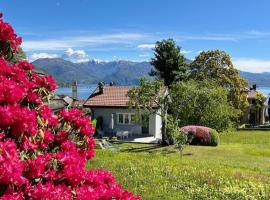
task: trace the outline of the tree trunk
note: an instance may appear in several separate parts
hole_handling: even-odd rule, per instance
[[[165,108],[163,117],[162,118],[162,145],[167,145],[165,146],[169,145],[168,137],[167,136],[167,110],[169,109]]]

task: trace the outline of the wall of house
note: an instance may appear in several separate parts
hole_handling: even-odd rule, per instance
[[[244,124],[261,125],[265,123],[265,106],[263,105],[260,106],[262,107],[254,108],[255,106],[254,102],[250,99],[248,100],[249,104],[249,108],[245,111],[241,120],[241,123]]]
[[[153,136],[155,136],[155,138],[161,139],[162,137],[161,131],[162,125],[162,120],[160,115],[158,114],[153,114],[155,115],[150,115],[149,120],[149,134]]]
[[[128,125],[118,124],[117,121],[117,113],[134,113],[135,115],[135,110],[122,108],[92,108],[93,116],[91,116],[95,119],[96,119],[100,116],[102,116],[103,120],[103,131],[107,132],[111,131],[109,127],[110,126],[111,114],[113,114],[114,120],[114,131],[121,130],[133,131],[134,134],[142,134],[142,129],[141,125],[136,125],[132,124]],[[149,115],[149,135],[155,136],[155,138],[157,138],[161,139],[161,125],[162,127],[161,117],[157,114],[153,115]]]
[[[156,130],[155,129],[156,133],[155,137],[159,139],[162,139],[162,131],[161,133],[162,129],[162,119],[160,115],[157,114],[155,115],[156,119],[156,128],[155,126]]]
[[[136,134],[140,134],[142,133],[142,129],[140,125],[131,125],[133,124],[128,125],[118,124],[117,121],[117,113],[135,113],[135,111],[133,110],[122,108],[92,108],[93,116],[94,119],[97,119],[100,115],[103,119],[103,129],[105,132],[109,132],[111,131],[109,127],[110,126],[111,114],[113,114],[114,120],[114,131],[121,130],[133,131]]]
[[[156,124],[156,119],[155,115],[150,115],[149,118],[149,135],[154,136],[155,136],[156,126],[155,128]]]

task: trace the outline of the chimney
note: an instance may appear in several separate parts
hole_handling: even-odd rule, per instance
[[[252,89],[256,91],[256,84],[253,84]]]
[[[99,89],[99,93],[103,94],[104,88],[104,83],[103,82],[99,82],[98,85]]]
[[[77,99],[77,81],[73,81],[72,86],[72,97],[73,99]]]
[[[111,86],[115,86],[115,84],[112,80],[109,85]]]

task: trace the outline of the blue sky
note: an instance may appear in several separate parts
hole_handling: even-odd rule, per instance
[[[257,72],[270,71],[270,1],[266,0],[255,1],[249,0],[174,0],[56,0],[38,1],[34,0],[0,0],[0,10],[4,15],[4,19],[13,25],[18,35],[23,37],[23,48],[27,53],[30,60],[45,57],[62,57],[75,62],[86,61],[90,59],[109,60],[125,59],[138,61],[151,59],[153,53],[152,49],[156,40],[171,38],[175,39],[178,45],[182,47],[182,52],[188,58],[193,59],[199,52],[204,50],[219,49],[224,50],[230,54],[236,67],[246,71]]]

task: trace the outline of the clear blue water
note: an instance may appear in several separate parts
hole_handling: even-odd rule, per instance
[[[97,85],[98,84],[91,84],[89,85],[78,85],[78,99],[82,99],[86,100],[95,89],[96,89]],[[72,96],[72,90],[70,86],[70,88],[68,87],[61,87],[56,89],[55,94],[59,94]]]
[[[270,92],[270,87],[260,87],[256,89],[261,92],[267,97],[269,96]]]
[[[95,89],[97,86],[97,84],[92,84],[88,85],[78,85],[78,98],[86,100],[89,96]],[[59,88],[54,92],[57,94],[62,94],[71,96],[72,94],[71,88],[63,87]],[[270,87],[259,87],[257,90],[262,92],[265,96],[268,96],[270,93]]]

